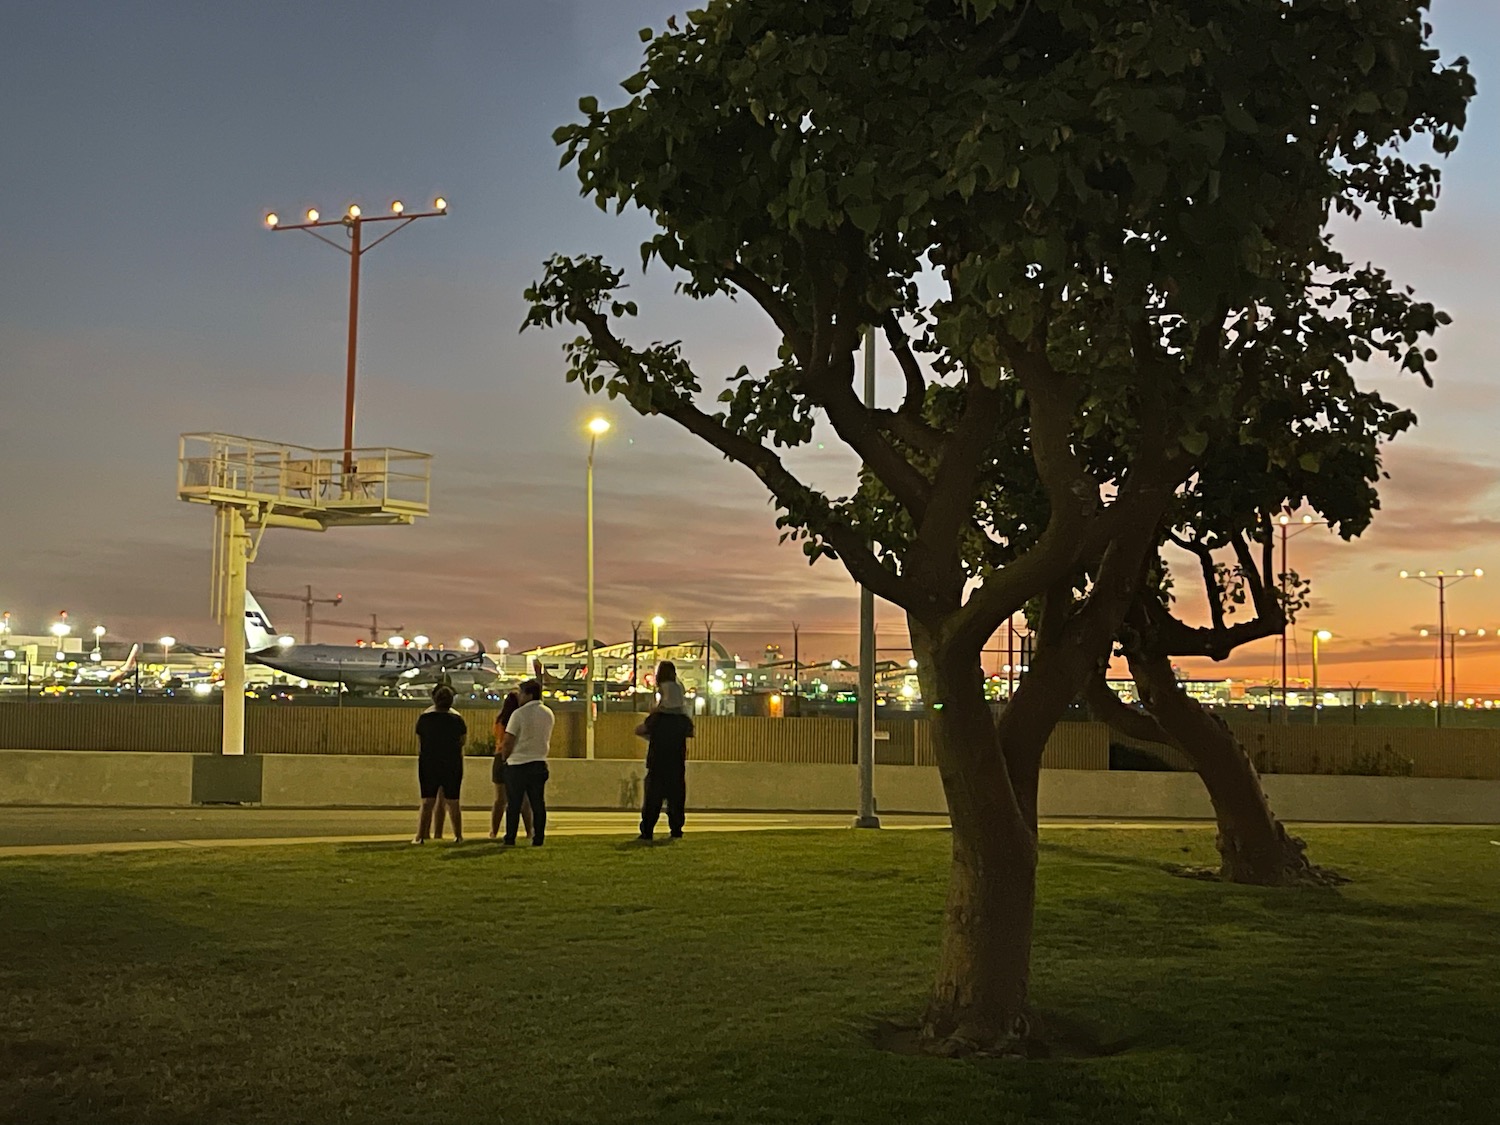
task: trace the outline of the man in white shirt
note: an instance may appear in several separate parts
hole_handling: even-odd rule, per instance
[[[515,845],[523,801],[529,801],[533,816],[533,846],[543,846],[546,821],[545,788],[549,775],[547,760],[555,718],[554,713],[541,702],[541,684],[535,679],[522,683],[518,689],[523,705],[507,720],[501,751],[504,760],[507,797],[505,845]]]

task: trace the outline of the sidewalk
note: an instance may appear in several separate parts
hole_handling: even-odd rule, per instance
[[[251,808],[135,809],[60,807],[0,807],[0,857],[82,854],[168,848],[238,847],[322,843],[376,842],[410,839],[416,824],[416,812],[381,809],[280,810]],[[847,828],[853,815],[689,813],[688,832]],[[549,811],[548,835],[634,835],[640,819],[635,812],[588,812]],[[486,809],[465,809],[467,840],[486,841],[490,822]],[[945,818],[895,816],[882,819],[888,828],[946,827]]]

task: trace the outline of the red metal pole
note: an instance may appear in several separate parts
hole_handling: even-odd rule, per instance
[[[350,286],[345,409],[343,446],[344,450],[344,471],[346,475],[353,473],[355,392],[362,220],[357,217],[349,221],[351,243],[350,254]]]

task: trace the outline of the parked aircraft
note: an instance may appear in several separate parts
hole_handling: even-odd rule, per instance
[[[291,638],[279,636],[253,594],[246,592],[245,615],[246,659],[302,680],[342,684],[352,690],[392,688],[406,684],[469,680],[487,682],[499,675],[493,664],[487,661],[482,649],[475,653],[420,649],[363,647],[348,645],[296,644]]]

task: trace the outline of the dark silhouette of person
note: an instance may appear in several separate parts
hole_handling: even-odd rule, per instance
[[[439,684],[432,692],[433,706],[419,716],[416,726],[419,748],[418,770],[421,801],[418,830],[412,842],[419,845],[427,839],[435,805],[445,804],[453,826],[455,843],[463,842],[460,803],[463,769],[463,751],[467,735],[466,723],[452,708],[455,696],[451,687]]]
[[[639,840],[651,840],[665,801],[668,826],[671,838],[681,838],[683,834],[686,793],[685,764],[688,740],[694,736],[694,725],[685,705],[673,662],[665,661],[658,666],[656,679],[663,703],[648,713],[635,732],[647,739],[646,771]]]

